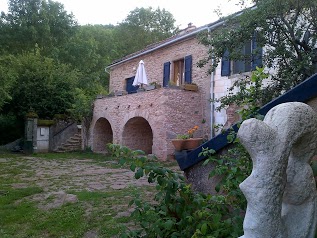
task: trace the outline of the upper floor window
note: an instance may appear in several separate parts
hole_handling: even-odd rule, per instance
[[[232,74],[237,74],[247,72],[251,72],[249,71],[255,70],[256,66],[262,66],[262,48],[258,47],[254,36],[252,40],[253,41],[246,42],[241,49],[239,48],[242,57],[241,58],[243,59],[231,61],[230,58],[230,53],[228,50],[224,52],[221,63],[221,76],[228,76]]]
[[[164,63],[163,74],[163,87],[166,87],[171,83],[175,85],[179,86],[185,83],[191,83],[192,81],[192,56],[190,55],[182,59],[178,60],[172,62],[172,75],[171,72],[171,62],[168,62]]]
[[[173,62],[173,73],[171,81],[173,85],[175,85],[180,86],[184,81],[184,59],[182,59]]]

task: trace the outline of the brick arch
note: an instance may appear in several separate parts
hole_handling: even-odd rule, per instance
[[[151,120],[150,115],[147,111],[143,110],[139,110],[141,111],[134,111],[129,113],[124,116],[123,122],[123,126],[125,126],[127,122],[131,119],[135,117],[141,117],[148,121],[148,122],[151,126]]]
[[[109,143],[113,143],[113,131],[110,123],[106,118],[102,117],[100,117],[95,123],[93,129],[93,145],[92,147],[94,152],[101,152],[106,151],[106,144]]]
[[[142,150],[147,154],[151,154],[152,152],[153,140],[153,132],[151,127],[149,123],[145,118],[138,116],[131,118],[124,124],[122,135],[122,144],[128,147],[133,150],[140,149],[138,150]]]

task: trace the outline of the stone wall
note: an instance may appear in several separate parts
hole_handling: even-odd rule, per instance
[[[202,115],[201,120],[205,120],[206,124],[200,125],[204,135],[208,135],[210,138],[211,131],[211,127],[210,98],[211,98],[210,91],[210,75],[207,74],[208,66],[201,68],[197,67],[197,63],[206,56],[208,49],[204,46],[198,43],[197,38],[192,37],[163,48],[112,67],[110,70],[110,81],[109,90],[110,92],[121,91],[125,91],[126,87],[126,79],[135,76],[139,61],[143,59],[149,83],[152,82],[157,82],[163,85],[163,64],[166,62],[171,62],[182,59],[188,55],[192,55],[192,82],[197,84],[199,88],[199,96],[201,99],[201,103],[196,105]],[[171,76],[173,71],[173,64],[171,64]]]
[[[57,120],[55,125],[54,123],[54,125],[50,127],[50,150],[52,151],[54,150],[63,143],[65,143],[70,137],[79,132],[77,125],[78,124],[73,121],[69,120]]]
[[[200,128],[195,135],[196,137],[209,136],[204,134],[202,121],[203,115],[202,96],[200,92],[185,91],[185,90],[173,88],[161,88],[159,89],[120,96],[97,99],[94,104],[94,114],[90,129],[89,146],[95,151],[99,151],[105,148],[106,139],[107,138],[113,137],[113,143],[123,144],[135,149],[142,149],[149,153],[153,153],[160,159],[164,160],[174,153],[174,147],[172,146],[171,139],[175,138],[176,134],[183,134],[197,124]]]

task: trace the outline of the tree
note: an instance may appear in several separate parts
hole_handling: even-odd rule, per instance
[[[90,25],[86,25],[84,26],[79,26],[77,32],[71,39],[60,51],[60,60],[65,63],[71,64],[75,68],[81,72],[81,76],[79,82],[81,88],[92,87],[97,83],[102,85],[106,88],[108,88],[108,82],[109,76],[105,72],[105,66],[109,64],[118,57],[116,48],[117,43],[114,39],[114,26]]]
[[[12,100],[4,106],[2,113],[4,114],[13,113],[22,119],[31,108],[38,114],[40,118],[52,118],[56,114],[60,114],[65,113],[68,108],[70,108],[74,100],[74,90],[78,76],[78,72],[73,70],[69,66],[57,62],[52,59],[40,55],[39,50],[35,53],[28,53],[16,56],[15,59],[5,63],[10,63],[10,66],[16,78],[15,82],[10,93]]]
[[[13,56],[9,55],[7,56],[1,56],[0,59],[0,111],[4,104],[11,100],[12,99],[11,94],[11,89],[13,85],[16,80],[17,75],[15,71],[14,71],[12,67],[12,63],[15,62],[15,58]]]
[[[228,58],[231,60],[253,60],[259,52],[254,52],[246,58],[240,52],[245,43],[249,42],[256,37],[257,44],[261,47],[265,47],[263,54],[263,64],[268,67],[274,69],[271,78],[271,84],[264,88],[263,98],[262,102],[264,103],[279,95],[283,92],[293,87],[308,77],[317,72],[317,50],[316,46],[317,36],[317,2],[308,0],[252,0],[257,6],[246,9],[240,14],[236,14],[224,19],[224,24],[209,35],[205,34],[201,37],[201,43],[211,48],[209,58],[201,62],[201,66],[212,59],[213,63],[211,71],[215,70],[226,50],[230,52]],[[234,100],[226,100],[227,105],[234,102]],[[235,86],[239,86],[240,81],[238,81]]]
[[[61,45],[65,44],[74,33],[77,24],[73,15],[66,12],[62,4],[51,0],[9,0],[9,6],[7,15],[3,12],[1,13],[0,28],[0,53],[7,52],[14,54],[32,50],[36,46],[42,50],[42,54],[54,56],[58,53],[58,49]]]
[[[118,45],[118,49],[120,49],[120,57],[139,50],[152,43],[160,41],[169,37],[173,35],[177,31],[177,27],[175,27],[175,20],[172,14],[164,9],[156,8],[158,9],[154,10],[151,7],[147,8],[137,8],[130,12],[126,19],[119,24],[115,31],[116,33],[117,40],[120,44]]]

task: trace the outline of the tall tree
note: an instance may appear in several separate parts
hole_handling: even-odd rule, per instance
[[[236,14],[224,19],[225,24],[214,31],[212,31],[210,35],[206,34],[201,38],[201,42],[212,49],[207,60],[200,63],[204,64],[212,58],[213,64],[211,71],[215,70],[221,59],[226,51],[231,53],[225,56],[231,60],[245,60],[245,55],[241,55],[241,50],[246,43],[256,38],[257,45],[264,48],[262,59],[264,65],[272,69],[271,83],[264,88],[264,94],[263,103],[293,87],[306,78],[317,72],[317,2],[309,0],[253,0],[255,7],[245,9],[242,13]],[[250,60],[255,60],[260,51],[254,51],[253,54],[248,56]],[[239,81],[234,85],[239,87]],[[229,100],[227,104],[233,102]]]
[[[74,100],[74,90],[78,76],[78,72],[74,71],[67,65],[59,63],[50,58],[42,57],[38,51],[35,53],[27,53],[12,57],[10,62],[6,62],[6,64],[10,63],[11,70],[13,71],[16,79],[11,91],[12,100],[4,106],[2,113],[13,113],[22,119],[31,108],[42,118],[53,118],[54,114],[64,113],[69,108],[70,108]]]
[[[105,66],[109,64],[118,57],[117,50],[117,43],[114,39],[114,26],[90,25],[83,26],[79,26],[77,32],[67,44],[60,51],[60,60],[71,65],[82,73],[80,80],[81,87],[92,87],[98,81],[106,88],[108,88],[108,76],[105,72]]]
[[[119,47],[121,56],[137,51],[152,43],[160,41],[169,37],[173,35],[177,31],[177,27],[175,25],[175,20],[172,14],[164,9],[157,8],[155,10],[150,7],[148,8],[137,8],[130,12],[124,21],[120,23],[116,30],[117,41],[120,43],[118,47]]]
[[[36,45],[47,55],[54,55],[59,47],[69,40],[69,39],[74,33],[75,27],[77,24],[72,14],[68,14],[64,9],[64,6],[60,3],[49,0],[9,0],[9,6],[7,14],[3,12],[1,14],[0,29],[0,48],[2,52],[8,52],[14,54],[34,49]]]
[[[10,55],[6,56],[0,56],[0,111],[4,104],[6,103],[12,99],[11,89],[16,81],[17,75],[12,66],[12,63],[16,61],[14,57]]]

